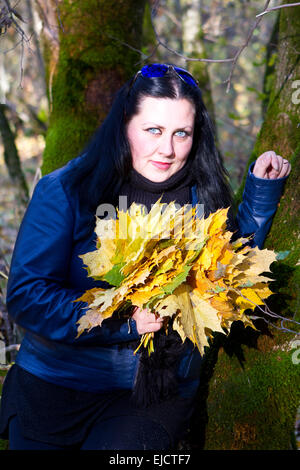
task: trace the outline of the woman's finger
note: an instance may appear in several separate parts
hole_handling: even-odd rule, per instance
[[[284,177],[289,175],[291,170],[291,166],[289,162],[281,156],[276,154],[276,152],[272,151],[267,151],[260,155],[256,161],[253,171],[253,174],[257,177],[267,179],[275,179]]]
[[[148,330],[145,332],[153,332],[157,331],[161,329],[163,325],[163,321],[158,321],[154,323],[147,323],[147,325],[145,325],[145,328]]]
[[[278,170],[278,174],[280,174],[282,170],[284,160],[282,156],[278,155],[277,154]]]
[[[280,169],[279,158],[283,158],[279,156],[274,152],[272,152],[271,156],[271,160],[270,165],[268,171],[268,178],[270,179],[274,179],[278,178],[278,173],[279,175]]]
[[[257,177],[261,178],[265,178],[266,176],[266,171],[269,166],[271,161],[272,156],[271,158],[270,152],[265,152],[257,158],[255,165],[253,169],[253,174]]]
[[[134,310],[132,317],[135,321],[136,322],[137,330],[140,334],[142,334],[150,332],[155,332],[159,330],[163,325],[163,319],[157,317],[147,309],[141,309],[137,306]]]
[[[281,170],[278,176],[278,178],[280,178],[288,176],[291,170],[291,166],[288,160],[284,159],[283,160]]]

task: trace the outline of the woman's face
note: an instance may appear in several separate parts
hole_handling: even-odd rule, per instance
[[[144,177],[154,182],[163,182],[183,167],[188,157],[192,147],[195,115],[195,109],[193,104],[189,101],[185,99],[175,99],[146,97],[140,102],[139,111],[129,122],[127,126],[127,134],[131,151],[133,168]]]

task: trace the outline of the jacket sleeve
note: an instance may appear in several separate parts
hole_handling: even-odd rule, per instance
[[[11,263],[7,289],[6,303],[8,312],[14,321],[26,330],[50,340],[78,344],[112,344],[139,338],[135,323],[132,319],[129,334],[127,322],[119,319],[109,319],[104,321],[101,327],[96,327],[87,333],[83,333],[77,340],[77,323],[87,306],[85,302],[72,302],[82,295],[84,291],[68,288],[66,283],[71,255],[73,236],[74,217],[70,203],[59,178],[51,174],[45,176],[38,182],[21,224],[15,245]]]
[[[252,173],[254,162],[249,169],[243,194],[243,201],[239,206],[236,219],[238,227],[238,236],[247,236],[254,235],[251,246],[257,246],[261,249],[272,224],[272,220],[277,209],[280,198],[282,194],[285,182],[287,177],[275,179],[266,179],[257,177]]]

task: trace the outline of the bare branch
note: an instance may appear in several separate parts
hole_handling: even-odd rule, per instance
[[[0,271],[0,276],[4,277],[7,281],[8,279],[8,277],[4,272]]]
[[[228,93],[229,92],[232,78],[235,67],[240,55],[241,55],[243,51],[248,45],[253,35],[254,31],[262,19],[260,18],[255,21],[249,32],[245,42],[238,50],[235,55],[233,59],[233,63],[230,71],[229,76],[225,83],[227,83],[226,93]],[[265,5],[264,10],[266,10],[271,0],[267,0],[267,1]]]
[[[241,293],[242,292],[238,289],[230,286],[228,289],[233,291],[243,298],[257,307],[261,312],[270,317],[277,320],[281,320],[281,327],[276,327],[273,322],[268,321],[266,318],[262,317],[253,317],[251,318],[258,319],[258,318],[263,320],[267,323],[275,327],[275,328],[279,328],[280,330],[290,332],[297,335],[300,335],[300,331],[291,330],[283,326],[283,322],[289,322],[294,324],[298,327],[300,326],[300,322],[296,321],[297,320],[287,318],[280,315],[274,312],[272,312],[264,301],[263,302],[265,308],[263,308],[255,302],[249,299]]]
[[[7,271],[8,274],[10,267],[10,265],[7,259],[6,260],[6,256],[1,246],[0,245],[0,250],[2,259],[4,262],[5,267]]]
[[[267,9],[266,9],[261,13],[257,15],[256,16],[256,17],[260,17],[272,11],[288,7],[300,6],[300,5],[299,1],[298,3],[285,4],[283,5],[277,6]]]
[[[177,19],[175,15],[167,9],[163,7],[160,7],[161,12],[167,16],[173,23],[174,24],[180,29],[181,29],[181,22]]]
[[[143,57],[143,60],[145,60],[146,55],[140,50],[132,46],[116,37],[111,35],[106,35],[110,38],[114,40],[119,42],[121,44],[138,53]]]
[[[255,16],[258,18],[250,30],[247,37],[246,41],[240,48],[237,52],[234,58],[230,73],[228,79],[224,82],[227,83],[227,87],[226,92],[228,93],[229,91],[232,77],[235,66],[239,57],[243,51],[248,45],[252,36],[254,31],[260,22],[261,19],[263,15],[274,10],[276,10],[287,7],[296,6],[300,6],[300,3],[286,4],[274,7],[268,9],[268,6],[270,2],[270,0],[268,0],[265,5],[264,10],[263,12]]]
[[[154,55],[156,51],[159,46],[159,44],[156,44],[153,49],[151,53],[148,55],[145,54],[140,50],[132,46],[116,37],[111,35],[106,35],[110,38],[114,40],[119,42],[119,43],[140,54],[141,58],[140,60],[135,63],[135,65],[139,65],[148,60]]]
[[[55,2],[57,10],[57,14],[60,26],[63,33],[65,33],[64,27],[62,23],[60,12],[59,6],[58,4],[58,0],[55,0]]]
[[[13,24],[17,27],[19,27],[16,20],[15,21],[14,16],[19,20],[24,23],[26,23],[26,22],[22,17],[15,9],[10,6],[10,4],[9,0],[1,0],[1,2],[2,6],[0,10],[0,34],[2,34],[2,29],[4,29],[4,34],[6,33],[7,29],[13,25]]]
[[[19,85],[22,89],[22,85],[24,73],[23,65],[24,55],[24,41],[27,45],[31,53],[32,51],[29,44],[32,36],[28,37],[23,29],[20,25],[19,22],[27,23],[26,22],[23,17],[15,10],[16,3],[12,9],[9,0],[0,0],[2,7],[0,10],[0,35],[5,34],[8,28],[12,27],[21,38],[19,42],[12,48],[8,50],[0,52],[5,54],[13,50],[21,43],[20,71],[20,83]],[[1,31],[4,30],[4,32]]]
[[[203,62],[222,63],[231,62],[235,59],[233,58],[221,59],[214,59],[198,58],[194,58],[188,57],[171,48],[164,43],[163,43],[158,34],[155,27],[153,17],[153,9],[151,12],[151,21],[153,29],[158,45],[160,45],[172,53],[180,57],[186,61]]]
[[[43,22],[43,30],[46,35],[50,40],[55,42],[58,46],[59,44],[59,40],[58,33],[59,27],[55,24],[51,9],[50,11],[45,11],[40,1],[39,0],[35,0],[35,4],[37,5],[39,15]],[[49,20],[50,17],[51,23]]]
[[[160,38],[156,30],[153,19],[154,15],[154,10],[151,11],[151,20],[153,29],[158,45],[163,47],[172,53],[186,61],[195,62],[220,63],[232,63],[232,64],[228,78],[224,83],[228,83],[227,84],[226,92],[228,93],[230,89],[231,83],[232,78],[236,64],[240,56],[244,50],[249,44],[255,30],[259,24],[264,14],[277,9],[292,6],[300,6],[300,3],[287,4],[272,8],[268,9],[271,0],[267,0],[264,7],[264,11],[260,14],[256,15],[256,20],[253,25],[250,29],[245,42],[240,47],[232,58],[220,59],[195,58],[191,58],[184,55],[166,45]]]
[[[157,43],[150,54],[146,57],[145,56],[145,61],[150,59],[156,52],[159,46],[159,44]],[[141,63],[142,63],[142,61],[140,61],[136,64]]]

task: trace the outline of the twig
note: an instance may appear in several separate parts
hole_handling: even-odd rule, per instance
[[[135,65],[138,65],[148,60],[154,55],[156,51],[159,46],[159,44],[156,44],[153,49],[151,53],[148,56],[146,55],[140,50],[132,46],[116,37],[111,35],[106,35],[110,38],[114,40],[119,42],[121,44],[138,53],[141,55],[141,60],[135,63]]]
[[[300,6],[300,5],[299,1],[298,3],[286,4],[278,6],[272,7],[273,8],[266,9],[262,12],[260,14],[256,15],[256,17],[260,17],[272,11],[288,7]]]
[[[23,63],[24,57],[24,40],[27,44],[31,53],[32,51],[29,45],[31,37],[32,36],[28,37],[23,29],[19,24],[17,20],[22,21],[20,22],[27,23],[22,17],[15,9],[18,3],[18,1],[12,9],[9,0],[2,0],[4,5],[1,11],[1,15],[0,34],[2,31],[3,26],[6,32],[7,28],[12,27],[21,37],[20,41],[11,49],[6,51],[0,51],[5,54],[9,52],[14,49],[21,43],[21,51],[20,66],[21,70],[20,79],[20,83],[19,85],[22,89],[22,85],[24,73]],[[16,18],[15,20],[14,15]]]
[[[21,46],[21,55],[20,66],[21,70],[20,81],[19,87],[22,88],[23,77],[24,73],[23,63],[24,55],[24,42],[22,39]],[[23,38],[23,35],[22,36]]]
[[[243,129],[239,126],[237,126],[224,117],[220,116],[218,116],[217,119],[218,120],[223,122],[228,125],[232,127],[239,132],[246,136],[253,141],[254,135],[250,134],[252,133],[247,131],[248,130]]]
[[[9,49],[3,50],[0,49],[0,53],[4,54],[5,55],[12,51],[16,49],[19,44],[21,43],[22,39],[20,39],[14,46]]]
[[[146,57],[145,56],[145,61],[150,59],[156,52],[159,46],[158,42],[154,47],[151,53]],[[136,65],[139,63],[142,63],[142,59],[141,61],[139,61]]]
[[[293,330],[289,330],[289,329],[282,326],[283,321],[290,322],[300,326],[300,323],[293,319],[289,319],[282,316],[276,313],[271,311],[265,302],[263,300],[265,308],[266,309],[264,309],[253,301],[249,299],[245,296],[237,289],[234,288],[230,286],[228,289],[233,291],[246,300],[254,305],[261,311],[266,315],[270,316],[272,318],[279,320],[281,320],[281,328],[278,328],[292,333],[293,333],[300,336],[300,332],[297,332]],[[262,317],[258,317],[261,318],[268,323],[269,323],[273,326],[276,326],[275,325],[264,318]]]
[[[180,21],[178,20],[177,19],[175,15],[167,9],[161,6],[160,11],[168,17],[173,23],[174,24],[180,29],[182,28],[182,25]]]
[[[0,250],[2,258],[4,262],[7,272],[9,271],[10,267],[10,265],[6,258],[6,256],[4,252],[2,247],[0,245]]]
[[[121,44],[138,53],[141,55],[146,57],[146,55],[140,50],[119,39],[114,36],[108,34],[107,37],[108,37],[114,40],[119,42]]]
[[[300,6],[300,3],[286,4],[274,7],[268,9],[268,6],[270,2],[270,0],[268,0],[265,5],[264,10],[263,12],[255,16],[258,18],[250,30],[245,43],[243,44],[237,52],[234,58],[230,73],[228,79],[224,82],[228,84],[227,85],[226,92],[228,93],[230,88],[233,72],[239,57],[243,51],[248,45],[252,36],[254,31],[260,22],[261,19],[263,15],[274,10],[276,10],[287,7],[296,6]]]
[[[248,45],[253,35],[254,31],[260,22],[262,18],[260,18],[255,21],[249,32],[245,42],[238,50],[235,55],[233,59],[233,63],[228,78],[224,83],[227,83],[226,93],[228,93],[230,89],[231,82],[234,70],[239,57],[243,51]],[[265,3],[264,11],[266,10],[271,0],[267,0],[266,5]]]
[[[198,58],[194,58],[188,57],[183,54],[182,54],[166,45],[160,38],[157,32],[154,23],[153,16],[153,9],[151,12],[151,22],[152,26],[158,45],[160,45],[166,49],[170,52],[180,57],[186,61],[202,62],[219,63],[224,63],[231,62],[235,59],[233,58],[221,59],[214,59]]]
[[[284,327],[282,324],[284,320],[281,321],[281,325],[280,327],[275,324],[272,322],[263,317],[255,317],[255,320],[256,319],[260,319],[262,320],[269,325],[281,331],[284,331],[295,334],[296,335],[300,335],[300,332],[297,332],[288,328]],[[249,317],[253,319],[254,317],[251,316]]]
[[[59,27],[53,22],[53,24],[49,22],[49,16],[48,12],[45,12],[42,6],[39,1],[40,0],[35,0],[35,2],[38,8],[39,15],[42,19],[44,26],[44,31],[49,35],[51,40],[55,42],[58,46],[59,43],[58,34]]]
[[[61,19],[60,11],[58,3],[58,0],[55,0],[57,10],[57,14],[60,26],[63,33],[65,33],[65,32]]]

